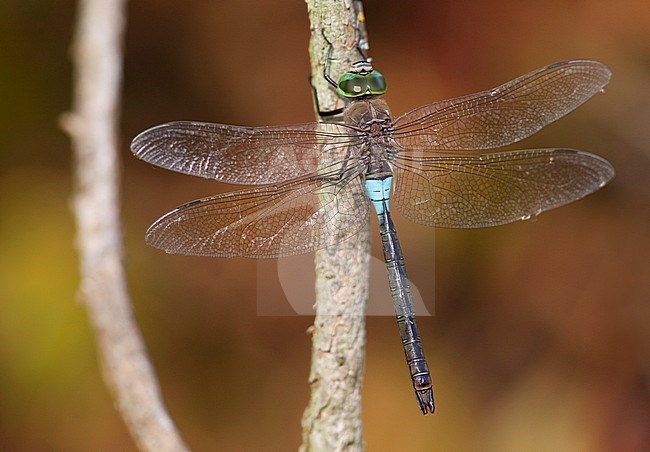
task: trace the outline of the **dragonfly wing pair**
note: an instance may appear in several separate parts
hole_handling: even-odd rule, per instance
[[[581,198],[603,186],[615,173],[606,160],[588,153],[567,149],[538,149],[490,153],[471,152],[500,147],[519,141],[537,132],[543,127],[575,109],[604,88],[611,76],[609,68],[601,63],[587,60],[574,60],[554,64],[537,70],[491,90],[426,105],[411,111],[396,119],[394,125],[394,139],[405,150],[398,153],[394,162],[397,182],[393,197],[398,210],[411,221],[429,226],[456,228],[473,228],[499,225],[530,217]]]
[[[146,243],[171,253],[223,257],[273,258],[304,253],[329,246],[355,235],[367,222],[369,205],[359,177],[361,169],[353,166],[342,167],[348,149],[355,148],[358,137],[342,124],[325,124],[311,123],[288,126],[252,128],[184,121],[165,124],[148,129],[133,140],[132,149],[136,156],[152,164],[181,173],[208,178],[231,184],[260,185],[253,188],[199,199],[180,206],[159,219],[146,232]]]
[[[360,180],[365,168],[357,152],[364,138],[359,132],[343,124],[313,123],[291,126],[253,128],[193,122],[176,122],[148,129],[133,140],[132,149],[137,157],[163,168],[233,184],[263,185],[255,188],[206,198],[181,206],[155,222],[147,232],[147,243],[173,253],[229,257],[271,258],[316,250],[355,235],[367,220],[368,204]],[[561,149],[539,149],[505,152],[480,152],[520,141],[584,103],[607,84],[611,74],[607,66],[594,61],[573,60],[544,67],[489,91],[429,104],[404,114],[394,121],[391,136],[398,148],[391,161],[397,181],[392,197],[398,209],[410,220],[430,226],[468,228],[491,226],[524,219],[580,198],[598,189],[614,176],[613,168],[602,158],[580,151]],[[335,227],[340,235],[330,234]]]

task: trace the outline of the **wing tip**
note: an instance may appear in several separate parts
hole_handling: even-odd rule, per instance
[[[565,60],[553,63],[543,68],[542,70],[547,70],[565,67],[565,66],[588,67],[598,72],[603,79],[601,87],[603,87],[610,81],[612,74],[610,67],[604,63],[596,60],[586,59],[571,59],[569,60]]]

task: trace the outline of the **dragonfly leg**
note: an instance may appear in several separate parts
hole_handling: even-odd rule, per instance
[[[326,37],[324,29],[322,33],[323,38],[329,47],[327,52],[323,69],[323,76],[328,83],[335,89],[337,88],[337,83],[329,74],[330,63],[331,63],[334,47],[331,41]],[[339,115],[343,112],[344,108],[342,108],[331,110],[321,110],[317,91],[314,85],[311,76],[310,79],[310,83],[312,90],[317,112],[320,117],[327,117]]]
[[[330,72],[331,61],[333,60],[332,55],[334,51],[334,45],[327,37],[324,30],[322,30],[322,34],[323,38],[328,45],[328,49],[323,68],[323,78],[336,90],[339,84],[331,77]],[[310,77],[310,83],[313,93],[318,114],[322,117],[327,117],[339,115],[343,112],[344,108],[341,108],[327,111],[320,108],[319,101],[316,89],[314,87],[312,79]],[[356,49],[360,56],[361,57],[360,62],[370,62],[370,59],[366,56],[362,46],[367,44],[360,29],[356,29],[357,36]]]
[[[322,30],[322,34],[323,38],[329,47],[327,52],[325,64],[323,68],[323,75],[326,81],[332,86],[336,89],[338,87],[338,83],[331,77],[329,73],[330,65],[334,48],[333,44],[327,37],[324,30]],[[357,34],[356,43],[355,47],[360,56],[360,62],[365,61],[370,62],[371,60],[365,53],[362,47],[368,43],[363,39],[363,35],[360,29],[356,28],[355,30]]]
[[[344,108],[340,108],[332,110],[321,110],[317,91],[313,84],[311,76],[309,79],[312,90],[317,112],[320,117],[328,117],[340,115],[344,110]]]
[[[332,60],[332,55],[334,48],[333,44],[327,37],[323,28],[322,33],[323,38],[329,46],[328,49],[323,70],[323,75],[326,81],[336,89],[337,85],[336,81],[329,75],[329,67]]]

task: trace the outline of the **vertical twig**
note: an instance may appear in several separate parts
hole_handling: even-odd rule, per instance
[[[316,252],[316,317],[311,331],[313,343],[310,377],[311,395],[310,402],[303,415],[303,443],[300,451],[323,451],[362,450],[361,391],[365,341],[365,309],[368,296],[369,234],[367,226],[353,239],[342,242],[338,246]],[[322,75],[329,45],[323,35],[333,44],[333,52],[329,73],[334,80],[350,68],[351,63],[360,59],[357,47],[360,35],[366,37],[360,2],[349,1],[307,0],[311,29],[310,51],[312,83],[318,96],[321,110],[334,110],[342,106],[340,99]]]
[[[86,307],[96,336],[105,380],[112,393],[118,409],[139,448],[148,451],[183,451],[187,450],[166,411],[161,399],[155,374],[148,359],[142,339],[133,318],[122,263],[122,241],[119,218],[116,131],[117,127],[122,64],[121,52],[125,0],[81,0],[77,28],[72,50],[75,69],[75,95],[73,111],[62,118],[62,124],[71,136],[76,159],[76,184],[74,200],[81,279],[80,295]]]

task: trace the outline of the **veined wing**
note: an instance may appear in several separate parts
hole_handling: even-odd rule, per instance
[[[424,225],[453,228],[474,228],[494,226],[532,217],[542,212],[568,203],[590,194],[606,184],[615,175],[612,166],[604,159],[585,152],[567,149],[534,149],[507,152],[458,156],[441,155],[431,156],[409,151],[398,154],[398,158],[394,161],[397,183],[393,197],[398,210],[410,220]]]
[[[157,220],[146,232],[146,243],[171,253],[224,257],[273,258],[304,253],[332,245],[355,235],[368,220],[367,214],[369,205],[357,173],[352,175],[341,184],[314,177],[299,179],[275,186],[266,186],[218,195],[184,204]]]
[[[599,62],[587,60],[572,60],[553,64],[527,74],[491,90],[429,104],[415,109],[394,120],[394,138],[400,147],[410,149],[433,150],[475,150],[490,149],[513,143],[534,134],[543,127],[575,109],[602,89],[609,81],[611,72],[607,66]]]
[[[139,158],[154,165],[181,173],[213,179],[226,183],[248,185],[261,185],[282,182],[316,172],[319,166],[319,158],[323,152],[341,153],[345,146],[357,142],[356,133],[343,124],[327,123],[310,123],[286,126],[252,128],[200,122],[180,121],[155,126],[141,133],[132,141],[131,150]],[[330,155],[328,161],[334,160]]]

